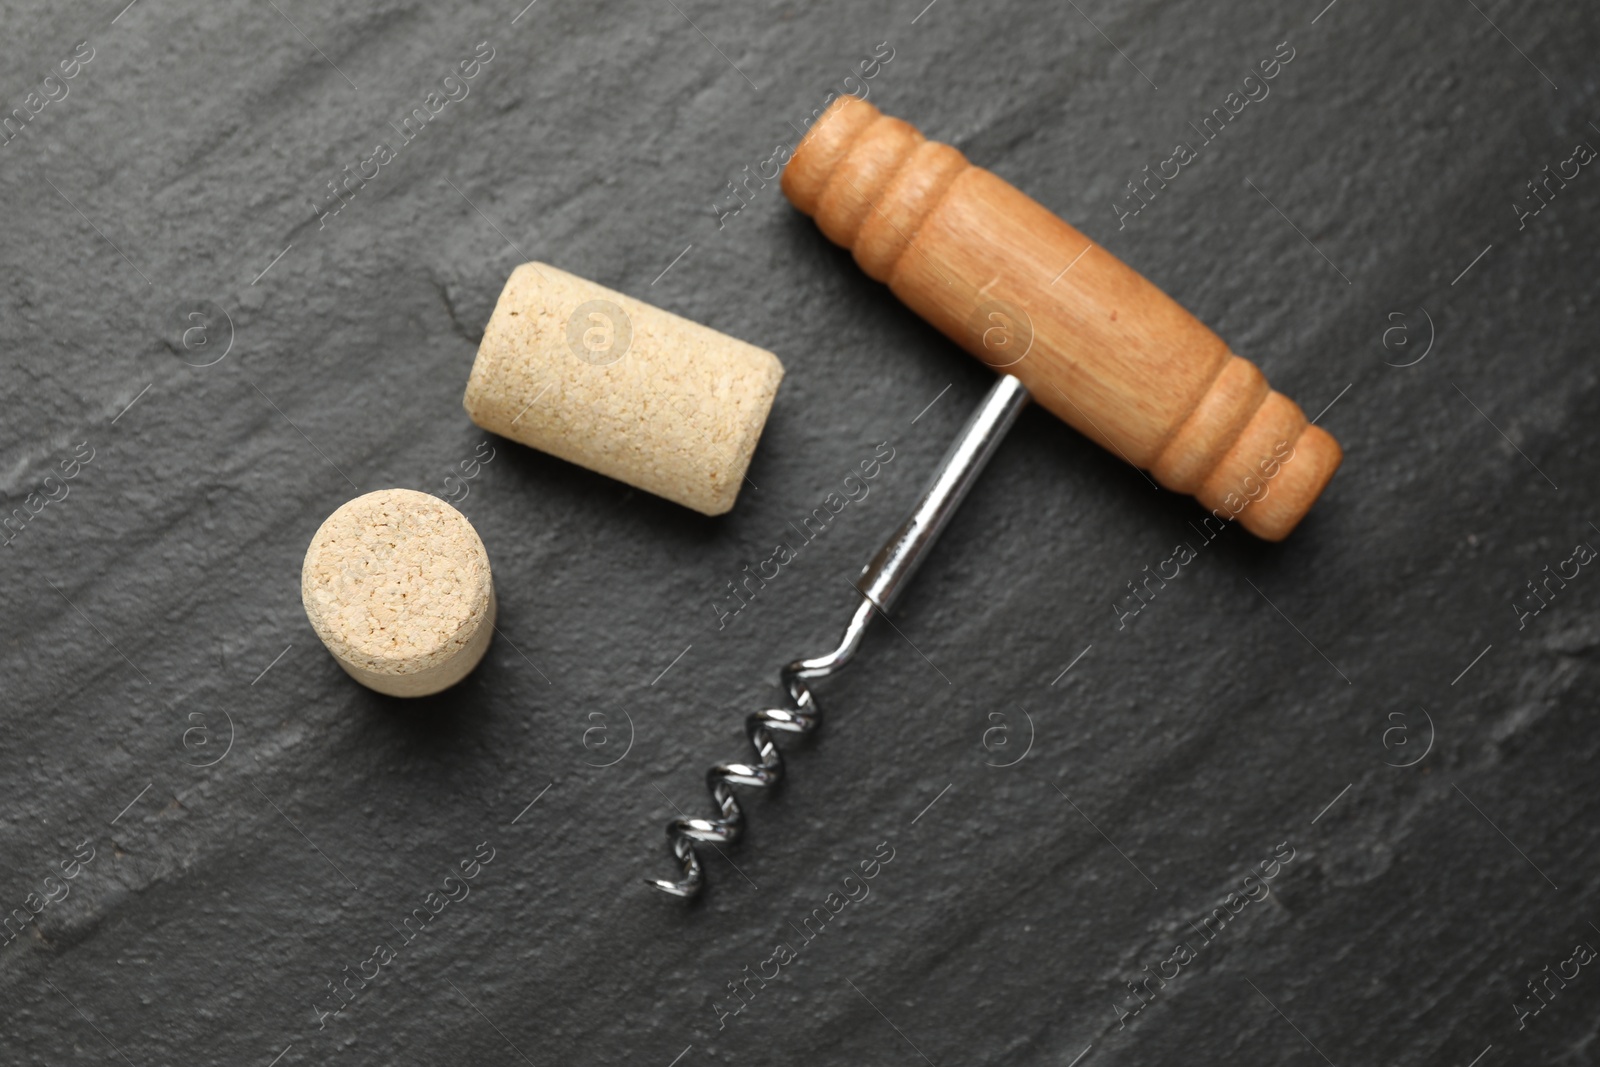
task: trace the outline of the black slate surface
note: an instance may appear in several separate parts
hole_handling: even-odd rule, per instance
[[[4,511],[39,511],[4,531],[0,906],[36,915],[0,949],[0,1063],[17,1064],[935,1063],[1126,1064],[1592,1064],[1600,983],[1575,945],[1600,945],[1593,760],[1600,579],[1589,565],[1519,627],[1518,596],[1583,542],[1597,545],[1597,173],[1586,165],[1535,214],[1528,182],[1599,142],[1595,11],[1584,3],[981,3],[374,3],[333,10],[296,0],[113,3],[5,5],[5,108],[56,95],[1,149]],[[825,732],[790,750],[788,783],[751,801],[747,841],[708,863],[709,892],[686,908],[640,884],[672,870],[661,829],[675,807],[704,812],[703,768],[744,754],[743,714],[775,700],[779,665],[831,647],[854,602],[846,583],[908,506],[990,375],[897,304],[768,187],[719,228],[726,182],[769,157],[882,41],[894,54],[869,84],[872,101],[960,148],[1080,226],[1195,312],[1343,441],[1346,464],[1303,528],[1277,547],[1228,531],[1120,631],[1112,605],[1202,514],[1036,409],[1026,412],[888,628],[878,624],[851,669],[821,686]],[[477,339],[505,276],[536,257],[775,350],[789,371],[736,511],[712,521],[504,441],[461,501],[494,560],[503,632],[470,680],[441,697],[401,704],[353,685],[318,644],[299,607],[298,565],[315,526],[359,487],[461,491],[444,480],[484,442],[459,405]],[[871,490],[720,631],[716,598],[883,441],[895,454]],[[1285,41],[1295,58],[1214,144],[1120,230],[1113,203]],[[327,182],[371,153],[482,41],[493,58],[346,208],[329,217]],[[894,857],[812,942],[796,929],[862,859]],[[493,858],[411,941],[397,927],[473,855]],[[331,984],[360,971],[381,941],[394,953],[340,1012]],[[1271,894],[1201,926],[1265,862]],[[765,969],[782,941],[798,955],[735,1003],[728,984]],[[84,41],[72,80],[41,84]]]

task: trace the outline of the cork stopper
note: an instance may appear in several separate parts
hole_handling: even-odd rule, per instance
[[[496,606],[488,558],[483,543],[467,519],[448,503],[431,495],[404,488],[371,492],[341,505],[318,529],[306,553],[302,573],[302,602],[315,632],[345,671],[367,687],[392,696],[413,697],[434,694],[460,681],[482,658],[493,634]]]
[[[464,397],[465,410],[478,426],[709,515],[723,514],[733,507],[784,371],[772,353],[545,264],[520,265],[509,278],[484,333]]]

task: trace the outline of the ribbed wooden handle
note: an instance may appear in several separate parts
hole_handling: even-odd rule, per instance
[[[1234,518],[1258,537],[1279,541],[1292,530],[1330,480],[1343,455],[1334,437],[1308,422],[1300,407],[1271,388],[1255,365],[1231,353],[1221,339],[1142,276],[1017,189],[947,145],[927,141],[915,128],[852,96],[844,96],[821,115],[795,151],[781,178],[785,195],[835,242],[852,250],[859,265],[940,330],[993,368],[1018,376],[1043,407],[1174,490],[1193,495],[1219,518]]]

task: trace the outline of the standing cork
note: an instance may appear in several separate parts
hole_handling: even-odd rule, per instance
[[[541,263],[527,263],[512,272],[486,328],[463,400],[470,418],[481,427],[709,515],[727,513],[735,501],[784,371],[777,358],[767,351]]]
[[[311,625],[342,668],[362,684],[391,696],[412,697],[434,694],[456,683],[474,668],[485,653],[494,630],[496,605],[488,558],[482,542],[468,520],[451,505],[431,495],[405,488],[372,492],[341,505],[318,529],[305,556],[302,573],[302,600]]]

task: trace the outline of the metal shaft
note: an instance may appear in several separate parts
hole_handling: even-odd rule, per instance
[[[717,813],[711,819],[682,815],[668,823],[667,832],[683,878],[646,880],[653,887],[678,898],[695,898],[704,884],[704,871],[695,851],[695,843],[730,844],[742,837],[745,816],[733,786],[769,788],[781,780],[785,766],[773,733],[808,734],[818,726],[822,712],[808,683],[834,674],[852,658],[876,612],[889,610],[1030,397],[1017,378],[1002,374],[951,445],[910,516],[869,563],[856,584],[863,595],[836,649],[824,656],[792,662],[779,675],[793,707],[758,710],[746,718],[746,732],[759,763],[719,763],[707,772],[707,785]]]
[[[1030,397],[1026,387],[1012,375],[1001,375],[944,455],[924,494],[905,521],[869,562],[855,584],[872,603],[885,612],[889,611],[997,448]]]

